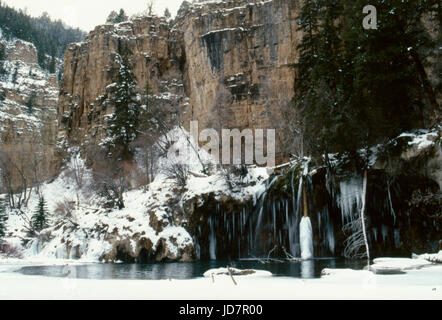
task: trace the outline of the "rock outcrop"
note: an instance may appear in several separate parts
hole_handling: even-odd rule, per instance
[[[129,49],[131,53],[130,60],[135,77],[141,91],[148,82],[153,92],[169,96],[173,94],[183,96],[184,91],[180,69],[179,52],[170,41],[170,30],[169,25],[164,18],[152,17],[143,17],[115,25],[109,24],[96,27],[88,36],[84,42],[70,45],[67,50],[65,55],[64,76],[60,93],[59,112],[59,121],[60,125],[59,138],[67,137],[71,143],[84,144],[99,144],[106,136],[106,127],[107,115],[113,113],[112,109],[107,107],[106,100],[109,91],[109,87],[116,79],[114,68],[119,66],[117,58],[123,47]]]
[[[298,13],[299,1],[223,1],[192,6],[178,17],[175,25],[184,49],[186,60],[185,68],[186,92],[190,99],[190,118],[199,121],[202,127],[209,125],[216,113],[213,109],[221,89],[226,88],[231,96],[231,104],[219,106],[224,114],[232,113],[225,127],[244,128],[278,128],[280,113],[279,108],[293,99],[295,75],[294,65],[298,57],[297,46],[301,39],[295,19]]]
[[[64,73],[59,105],[60,138],[68,137],[70,141],[81,145],[100,141],[105,138],[106,116],[114,111],[106,107],[107,88],[115,81],[115,75],[112,71],[116,64],[116,59],[122,46],[128,47],[132,53],[131,60],[140,91],[148,81],[155,94],[161,96],[176,95],[181,105],[183,125],[188,128],[190,120],[199,120],[200,131],[222,118],[223,128],[279,128],[279,109],[292,99],[294,92],[295,71],[294,64],[297,59],[297,45],[301,39],[295,19],[299,5],[297,1],[282,0],[268,1],[252,1],[236,0],[199,4],[195,4],[181,11],[175,20],[169,23],[164,18],[152,17],[143,17],[119,24],[98,26],[90,33],[85,42],[70,45],[66,51]]]
[[[5,49],[6,57],[2,64],[4,72],[0,76],[0,140],[1,150],[7,154],[7,161],[15,162],[17,166],[24,163],[23,167],[30,168],[35,166],[30,162],[38,163],[38,173],[42,181],[43,180],[56,175],[59,167],[60,160],[57,154],[57,130],[58,82],[55,74],[50,74],[39,67],[37,60],[37,50],[33,44],[20,40],[8,41],[1,41],[1,45]],[[36,159],[30,159],[30,154],[36,155]],[[18,179],[13,172],[12,181]]]

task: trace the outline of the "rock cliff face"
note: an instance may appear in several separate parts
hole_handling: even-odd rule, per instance
[[[295,18],[299,5],[297,1],[284,0],[264,1],[252,1],[236,0],[193,5],[181,11],[176,19],[168,24],[163,18],[151,17],[138,18],[118,25],[101,25],[91,32],[85,42],[71,45],[66,52],[64,75],[59,105],[60,138],[67,137],[72,141],[79,137],[78,144],[98,141],[105,137],[106,115],[112,112],[103,102],[106,97],[106,88],[116,80],[112,70],[115,65],[115,59],[122,46],[127,46],[132,52],[131,62],[140,90],[148,81],[156,95],[175,95],[179,98],[183,112],[183,126],[188,127],[190,120],[198,120],[201,130],[224,117],[223,126],[229,128],[277,128],[278,109],[293,98],[295,74],[294,67],[297,57],[296,46],[301,37],[297,30]],[[215,106],[217,100],[223,101],[222,105]]]
[[[65,56],[64,76],[60,93],[59,112],[59,119],[60,125],[59,138],[68,137],[71,142],[78,142],[79,144],[98,143],[106,136],[106,116],[114,111],[107,107],[105,102],[109,88],[115,79],[114,67],[118,66],[116,59],[123,47],[128,48],[132,53],[130,63],[141,91],[148,81],[154,93],[176,94],[183,95],[182,74],[179,67],[179,50],[173,47],[174,43],[170,39],[170,33],[169,26],[163,18],[151,17],[144,17],[116,25],[103,25],[97,27],[90,33],[85,42],[70,45],[67,50]]]
[[[40,68],[37,62],[37,50],[33,44],[19,40],[9,42],[2,41],[1,44],[5,50],[6,56],[3,66],[4,73],[0,75],[0,140],[1,150],[7,152],[9,159],[15,162],[25,163],[24,167],[31,168],[30,161],[38,161],[40,179],[46,179],[56,174],[59,163],[56,149],[58,92],[58,82],[55,74],[50,74]],[[30,159],[27,155],[31,148],[34,155],[38,155],[38,159]]]
[[[224,112],[233,114],[226,127],[245,128],[278,128],[273,120],[279,118],[279,108],[293,98],[295,77],[294,64],[297,59],[297,45],[302,37],[297,31],[296,19],[299,1],[225,1],[220,2],[193,6],[183,13],[177,18],[176,27],[180,32],[186,58],[185,70],[186,92],[190,98],[191,118],[199,121],[202,126],[207,125],[213,116],[212,108],[215,104],[220,88],[224,87],[230,92],[232,99],[231,104],[221,106]]]

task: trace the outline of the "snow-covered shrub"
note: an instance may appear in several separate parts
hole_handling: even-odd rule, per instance
[[[6,257],[9,258],[16,258],[21,259],[22,257],[21,249],[15,245],[4,242],[5,243],[0,243],[0,256]]]
[[[163,167],[163,173],[169,178],[174,180],[179,187],[185,187],[187,183],[187,179],[189,174],[189,167],[187,164],[171,161],[169,164]]]
[[[228,186],[231,191],[238,189],[247,175],[248,173],[248,169],[246,165],[225,165],[222,172]]]
[[[54,218],[58,221],[62,220],[71,219],[73,216],[73,212],[75,209],[75,204],[74,202],[67,199],[64,199],[64,200],[57,202],[56,207],[54,211]]]

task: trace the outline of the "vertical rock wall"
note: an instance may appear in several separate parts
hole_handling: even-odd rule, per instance
[[[228,115],[228,121],[224,125],[229,128],[278,128],[279,108],[290,101],[294,93],[295,72],[294,67],[297,57],[296,47],[301,38],[295,20],[300,3],[289,0],[255,1],[234,0],[193,5],[181,11],[175,20],[169,23],[164,18],[144,17],[116,25],[101,25],[91,32],[85,42],[71,45],[66,52],[64,76],[59,105],[60,138],[67,137],[78,145],[91,142],[99,143],[105,136],[106,116],[114,111],[105,107],[106,88],[115,81],[115,75],[112,71],[120,47],[125,44],[133,53],[132,59],[133,70],[141,91],[148,81],[156,95],[179,95],[182,106],[184,127],[188,127],[190,120],[199,120],[201,130],[210,125],[220,113]],[[215,110],[216,100],[222,90],[228,93],[229,99]]]

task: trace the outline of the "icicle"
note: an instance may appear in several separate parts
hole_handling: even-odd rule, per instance
[[[388,237],[388,227],[384,225],[382,225],[382,233],[383,243],[385,246],[387,235]]]
[[[311,222],[309,217],[303,217],[300,224],[300,235],[301,255],[302,259],[312,259],[313,257],[313,234]]]
[[[263,212],[264,208],[265,207],[261,206],[259,213],[257,222],[255,230],[255,235],[258,236],[260,229],[261,224],[263,216]]]
[[[212,217],[209,217],[210,233],[210,242],[209,247],[210,259],[212,260],[216,260],[216,238],[213,226],[213,222]]]
[[[393,207],[391,196],[390,187],[390,182],[388,182],[388,187],[387,187],[389,203],[390,207],[390,211],[393,216],[394,220],[393,225],[395,225],[396,221],[396,216],[395,211]]]
[[[301,210],[302,206],[302,192],[303,178],[301,177],[299,181],[298,191],[296,207],[296,215],[298,219],[299,215],[299,214]]]
[[[359,216],[360,211],[362,207],[363,184],[360,178],[354,177],[348,180],[340,182],[340,194],[338,198],[338,204],[341,209],[342,222],[343,226],[346,222],[350,222]]]
[[[273,219],[273,230],[274,238],[276,238],[276,213],[275,202],[273,201],[272,209]]]
[[[323,236],[326,242],[327,246],[331,253],[334,253],[335,245],[334,231],[333,224],[331,223],[329,214],[328,207],[324,207],[322,214],[323,219],[324,217]]]
[[[292,198],[292,204],[294,211],[295,209],[296,204],[295,201],[295,197],[294,180],[294,172],[293,170],[291,178],[291,182]]]
[[[400,230],[398,229],[394,229],[394,236],[395,246],[397,249],[400,245]]]
[[[318,228],[318,232],[321,233],[321,213],[319,212],[318,211],[317,216]]]

